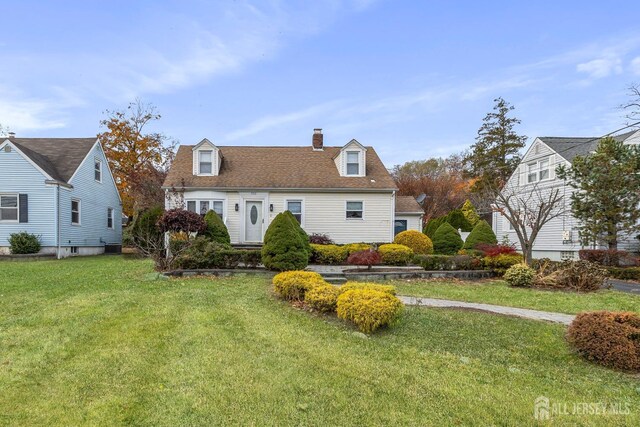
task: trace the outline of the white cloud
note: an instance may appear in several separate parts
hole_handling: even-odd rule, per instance
[[[618,57],[609,57],[607,58],[601,58],[578,64],[576,67],[576,71],[588,74],[591,79],[598,79],[607,77],[613,74],[621,74],[623,70],[622,65],[622,60]]]
[[[640,77],[640,56],[638,56],[631,61],[630,66],[631,71],[636,75],[639,75]]]

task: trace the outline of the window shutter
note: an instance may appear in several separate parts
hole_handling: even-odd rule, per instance
[[[26,194],[19,194],[19,223],[28,223],[28,195]]]
[[[198,161],[198,151],[194,151],[193,154],[193,166],[192,171],[193,175],[198,175],[198,166],[199,168]]]

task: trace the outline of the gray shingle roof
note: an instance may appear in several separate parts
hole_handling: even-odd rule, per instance
[[[97,138],[10,138],[9,140],[21,151],[55,180],[67,183],[88,153],[97,141]]]
[[[589,154],[596,150],[601,137],[539,137],[539,139],[568,161],[573,163],[573,159],[578,156],[584,156]],[[636,132],[635,130],[622,134],[613,136],[613,138],[619,141],[623,141]]]

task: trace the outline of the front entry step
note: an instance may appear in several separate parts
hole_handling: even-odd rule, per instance
[[[342,273],[336,273],[338,272],[334,273],[323,273],[321,274],[324,280],[329,283],[339,285],[339,284],[343,284],[347,282],[347,280],[346,276]]]

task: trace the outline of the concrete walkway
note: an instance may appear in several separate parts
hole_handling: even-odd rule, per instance
[[[432,307],[455,308],[460,308],[478,310],[487,312],[536,320],[547,321],[569,325],[575,317],[574,315],[541,311],[535,310],[478,303],[472,303],[457,301],[429,298],[419,297],[399,296],[398,298],[406,305]]]

